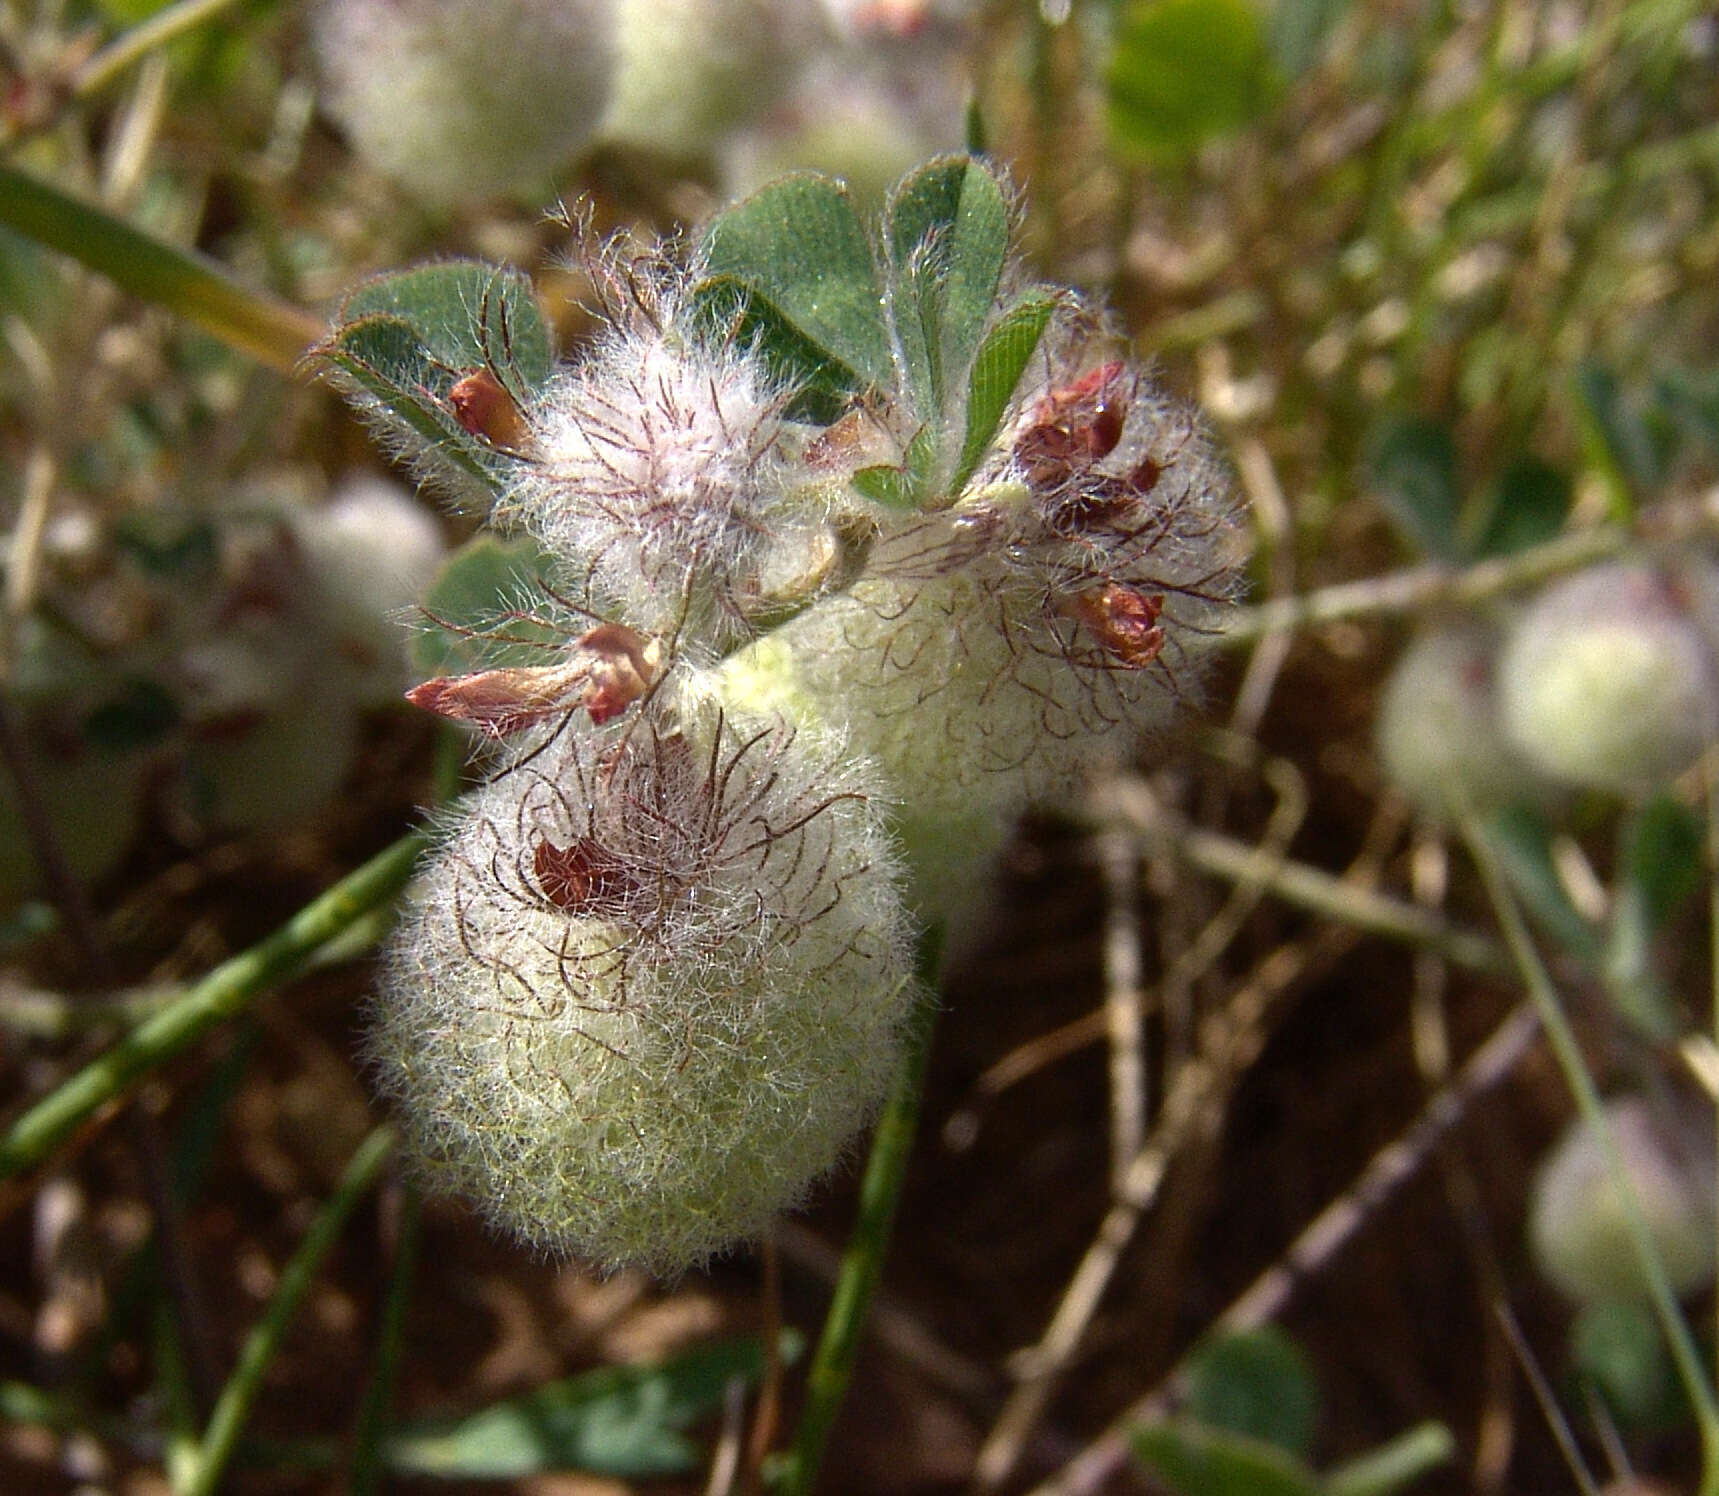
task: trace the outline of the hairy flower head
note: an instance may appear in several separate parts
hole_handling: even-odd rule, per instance
[[[764,716],[731,712],[698,681],[686,681],[606,731],[561,733],[478,791],[418,881],[376,1007],[372,1051],[384,1089],[399,1101],[415,1151],[433,1181],[473,1199],[492,1223],[536,1246],[612,1268],[633,1264],[674,1273],[760,1230],[836,1160],[881,1099],[913,996],[907,923],[882,810],[864,766],[827,739]]]
[[[613,7],[608,0],[320,0],[311,17],[327,107],[363,156],[425,200],[453,204],[530,186],[560,166],[590,140],[608,101],[615,48]]]
[[[607,319],[583,361],[560,372],[525,416],[530,432],[527,453],[497,508],[498,519],[525,526],[581,582],[591,607],[668,638],[694,658],[712,658],[753,633],[757,625],[817,586],[839,561],[843,542],[834,520],[841,488],[804,464],[811,431],[786,418],[787,392],[752,352],[737,343],[697,338],[675,322],[687,272],[673,266],[594,265]]]
[[[1549,586],[1517,621],[1499,664],[1499,700],[1505,728],[1518,749],[1543,771],[1564,782],[1628,794],[1644,792],[1685,771],[1719,731],[1719,569],[1703,557],[1666,557],[1658,562],[1627,562],[1594,567]]]

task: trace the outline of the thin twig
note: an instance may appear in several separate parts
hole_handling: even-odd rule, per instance
[[[1237,1332],[1256,1328],[1280,1316],[1298,1286],[1323,1269],[1401,1185],[1416,1174],[1440,1139],[1466,1115],[1473,1102],[1507,1078],[1531,1047],[1540,1031],[1537,1014],[1525,1007],[1513,1011],[1463,1066],[1453,1083],[1432,1097],[1410,1128],[1370,1160],[1352,1186],[1320,1212],[1283,1255],[1213,1322],[1212,1332]],[[1126,1409],[1082,1454],[1033,1491],[1032,1496],[1093,1496],[1127,1460],[1131,1429],[1168,1414],[1183,1393],[1182,1366],[1178,1365],[1164,1383]]]
[[[1574,1439],[1567,1420],[1561,1412],[1551,1386],[1508,1303],[1501,1301],[1495,1305],[1495,1312],[1526,1380],[1581,1496],[1602,1496],[1600,1491]]]
[[[1130,1162],[1124,1181],[1037,1344],[1011,1359],[1019,1381],[993,1426],[976,1460],[973,1481],[977,1490],[994,1490],[1013,1474],[1030,1434],[1079,1344],[1143,1216],[1155,1200],[1172,1161],[1184,1142],[1207,1127],[1237,1080],[1264,1046],[1266,1016],[1273,1004],[1300,979],[1310,963],[1352,946],[1357,937],[1338,927],[1278,948],[1263,960],[1222,1011],[1205,1020],[1198,1055],[1179,1068],[1147,1143]]]
[[[1512,554],[1480,560],[1460,569],[1433,563],[1333,586],[1237,611],[1217,642],[1226,647],[1240,647],[1274,633],[1356,618],[1414,612],[1440,604],[1470,607],[1623,554],[1640,544],[1641,537],[1622,526],[1578,530]],[[1719,526],[1719,489],[1698,499],[1660,507],[1653,518],[1669,540],[1714,532]]]
[[[70,88],[72,97],[82,100],[101,90],[137,61],[233,5],[236,0],[178,0],[122,34],[84,62],[73,76]]]
[[[1369,933],[1428,951],[1465,968],[1492,974],[1507,974],[1512,970],[1508,953],[1494,940],[1478,931],[1464,929],[1411,903],[1356,886],[1353,882],[1302,863],[1282,861],[1262,869],[1258,847],[1211,831],[1189,828],[1166,836],[1166,847],[1194,868],[1231,881],[1258,878],[1264,890],[1284,902]]]
[[[1144,1000],[1138,905],[1139,860],[1136,836],[1118,827],[1098,836],[1098,853],[1104,881],[1105,915],[1103,942],[1104,1002],[1109,1048],[1112,1190],[1120,1188],[1129,1161],[1138,1151],[1144,1138],[1146,1110],[1144,1038]]]

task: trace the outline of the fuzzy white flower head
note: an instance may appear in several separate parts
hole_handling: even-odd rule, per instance
[[[1483,812],[1511,804],[1544,802],[1552,791],[1546,779],[1506,737],[1497,714],[1495,667],[1502,640],[1494,627],[1476,620],[1430,628],[1417,636],[1398,659],[1384,688],[1375,727],[1380,758],[1389,778],[1422,814],[1441,821],[1468,806]]]
[[[607,731],[563,733],[480,789],[418,881],[376,1007],[372,1050],[384,1089],[400,1102],[414,1150],[433,1181],[472,1198],[492,1223],[535,1246],[611,1269],[633,1264],[673,1274],[759,1231],[837,1160],[883,1096],[912,1001],[911,937],[882,810],[864,766],[831,740],[725,707],[698,682],[676,682]]]
[[[707,154],[727,132],[764,112],[789,86],[795,59],[827,39],[827,23],[812,0],[614,0],[618,53],[612,96],[600,130],[605,140],[680,157]]]
[[[1651,1105],[1644,1097],[1625,1096],[1606,1102],[1605,1118],[1653,1248],[1675,1294],[1700,1292],[1714,1277],[1717,1195],[1711,1112],[1692,1116]],[[1647,1284],[1632,1245],[1623,1204],[1596,1129],[1579,1120],[1571,1125],[1539,1168],[1530,1196],[1529,1239],[1538,1268],[1557,1288],[1575,1301],[1647,1297]]]
[[[613,0],[320,0],[311,24],[325,87],[325,104],[361,154],[426,201],[453,205],[499,192],[533,187],[588,143],[607,105],[614,57]]]
[[[1499,695],[1504,724],[1516,746],[1545,772],[1565,782],[1628,794],[1646,791],[1688,769],[1719,729],[1719,568],[1702,558],[1667,558],[1662,563],[1620,563],[1595,567],[1547,587],[1517,623],[1499,666]]]
[[[903,801],[902,823],[926,912],[951,917],[961,912],[978,867],[1000,847],[1009,822],[1028,802],[1064,799],[1093,767],[1163,727],[1199,673],[1201,655],[1238,583],[1242,547],[1232,493],[1191,412],[1169,401],[1132,368],[1117,362],[1069,372],[1070,349],[1054,357],[1041,381],[1020,397],[1017,418],[963,496],[948,510],[882,522],[864,576],[842,596],[821,602],[727,666],[774,706],[835,723],[891,772]]]
[[[756,620],[819,586],[839,558],[841,542],[832,522],[841,487],[808,471],[802,459],[809,434],[785,417],[787,395],[752,352],[733,344],[708,344],[675,326],[679,295],[690,274],[671,265],[593,266],[609,319],[584,360],[559,374],[524,417],[530,429],[528,452],[496,509],[498,521],[524,525],[582,586],[589,606],[709,659],[751,634]]]

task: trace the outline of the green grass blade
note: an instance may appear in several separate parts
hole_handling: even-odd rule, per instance
[[[834,1296],[809,1372],[805,1406],[777,1488],[789,1496],[811,1496],[829,1434],[846,1394],[873,1295],[878,1284],[903,1181],[916,1134],[931,1045],[940,941],[933,934],[922,943],[920,967],[924,988],[918,1018],[875,1132],[862,1181],[858,1220],[844,1257]]]
[[[415,1187],[407,1184],[401,1197],[397,1240],[377,1338],[373,1367],[355,1422],[348,1489],[351,1496],[370,1496],[379,1489],[383,1478],[382,1442],[399,1368],[407,1311],[417,1262],[421,1219],[421,1196]]]
[[[393,1148],[396,1134],[386,1125],[374,1129],[355,1152],[336,1190],[316,1216],[282,1274],[278,1286],[263,1315],[243,1344],[236,1368],[223,1389],[209,1421],[195,1467],[184,1488],[188,1496],[208,1496],[216,1490],[270,1365],[318,1270],[357,1204],[375,1181]]]
[[[271,367],[289,372],[327,330],[319,318],[265,293],[244,287],[212,259],[167,243],[104,211],[28,174],[0,164],[0,222],[110,278],[124,291],[174,312],[229,345]]]
[[[309,904],[274,934],[228,961],[73,1076],[19,1118],[0,1139],[0,1180],[40,1163],[75,1127],[150,1071],[244,1009],[254,998],[299,970],[318,948],[403,887],[428,835],[417,830],[406,835]]]

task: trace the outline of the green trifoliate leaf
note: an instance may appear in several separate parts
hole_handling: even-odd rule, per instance
[[[799,173],[773,183],[720,214],[706,230],[698,258],[707,275],[732,281],[752,294],[754,307],[767,306],[806,340],[818,354],[852,371],[864,385],[887,391],[894,385],[894,369],[871,244],[844,184],[815,173]]]
[[[681,1430],[719,1405],[729,1382],[737,1376],[753,1382],[762,1370],[763,1352],[757,1340],[748,1338],[706,1346],[660,1366],[611,1367],[552,1383],[462,1417],[407,1426],[385,1439],[382,1457],[393,1471],[463,1479],[502,1479],[573,1469],[633,1479],[682,1473],[697,1468],[701,1453]]]
[[[422,600],[423,628],[411,641],[412,666],[425,677],[456,676],[482,670],[541,664],[547,648],[566,642],[566,632],[529,616],[531,601],[545,596],[544,585],[553,565],[533,541],[522,538],[504,541],[486,533],[463,545],[446,560]]]
[[[450,368],[464,372],[488,365],[521,396],[548,380],[553,357],[547,328],[538,312],[529,279],[516,270],[474,261],[454,261],[427,265],[374,278],[351,291],[341,310],[340,325],[378,315],[400,320],[413,327],[427,356]]]
[[[951,415],[950,398],[966,378],[994,306],[1008,250],[1010,227],[1009,209],[999,181],[984,165],[967,156],[936,159],[910,174],[897,186],[886,213],[890,310],[915,411],[923,420],[942,423]]]
[[[1318,1404],[1317,1386],[1305,1355],[1289,1336],[1273,1326],[1256,1330],[1223,1334],[1206,1341],[1193,1352],[1188,1361],[1189,1414],[1207,1426],[1256,1439],[1303,1458],[1311,1447]]]
[[[795,417],[828,425],[837,420],[852,398],[866,387],[866,381],[797,328],[774,303],[730,275],[708,277],[692,289],[688,314],[695,336],[711,344],[734,343],[752,348],[783,386],[793,391],[788,412]]]
[[[1552,539],[1561,532],[1573,498],[1572,484],[1565,474],[1536,458],[1524,458],[1510,464],[1487,495],[1489,510],[1475,551],[1478,556],[1507,555]]]
[[[1387,418],[1373,434],[1369,463],[1372,481],[1391,520],[1402,536],[1430,558],[1448,561],[1463,560],[1465,551],[1459,532],[1460,493],[1456,447],[1450,430],[1444,424],[1415,417]]]
[[[413,456],[493,487],[510,461],[492,426],[461,416],[455,390],[473,377],[491,379],[498,399],[520,405],[549,378],[553,358],[548,332],[533,299],[529,282],[520,272],[475,262],[450,262],[378,277],[356,288],[343,305],[331,334],[316,352],[373,402],[383,422],[405,438]]]
[[[909,510],[923,508],[934,495],[936,445],[932,427],[926,426],[920,428],[908,446],[906,465],[900,467],[881,465],[860,469],[852,477],[853,487],[865,497],[892,509]]]
[[[991,445],[1007,407],[1059,301],[1049,294],[1033,293],[1021,298],[993,325],[980,346],[969,377],[964,442],[949,486],[957,494],[976,470]]]
[[[1135,1456],[1165,1487],[1181,1496],[1322,1496],[1319,1478],[1294,1457],[1276,1447],[1245,1436],[1208,1427],[1186,1418],[1138,1429],[1130,1436]]]

